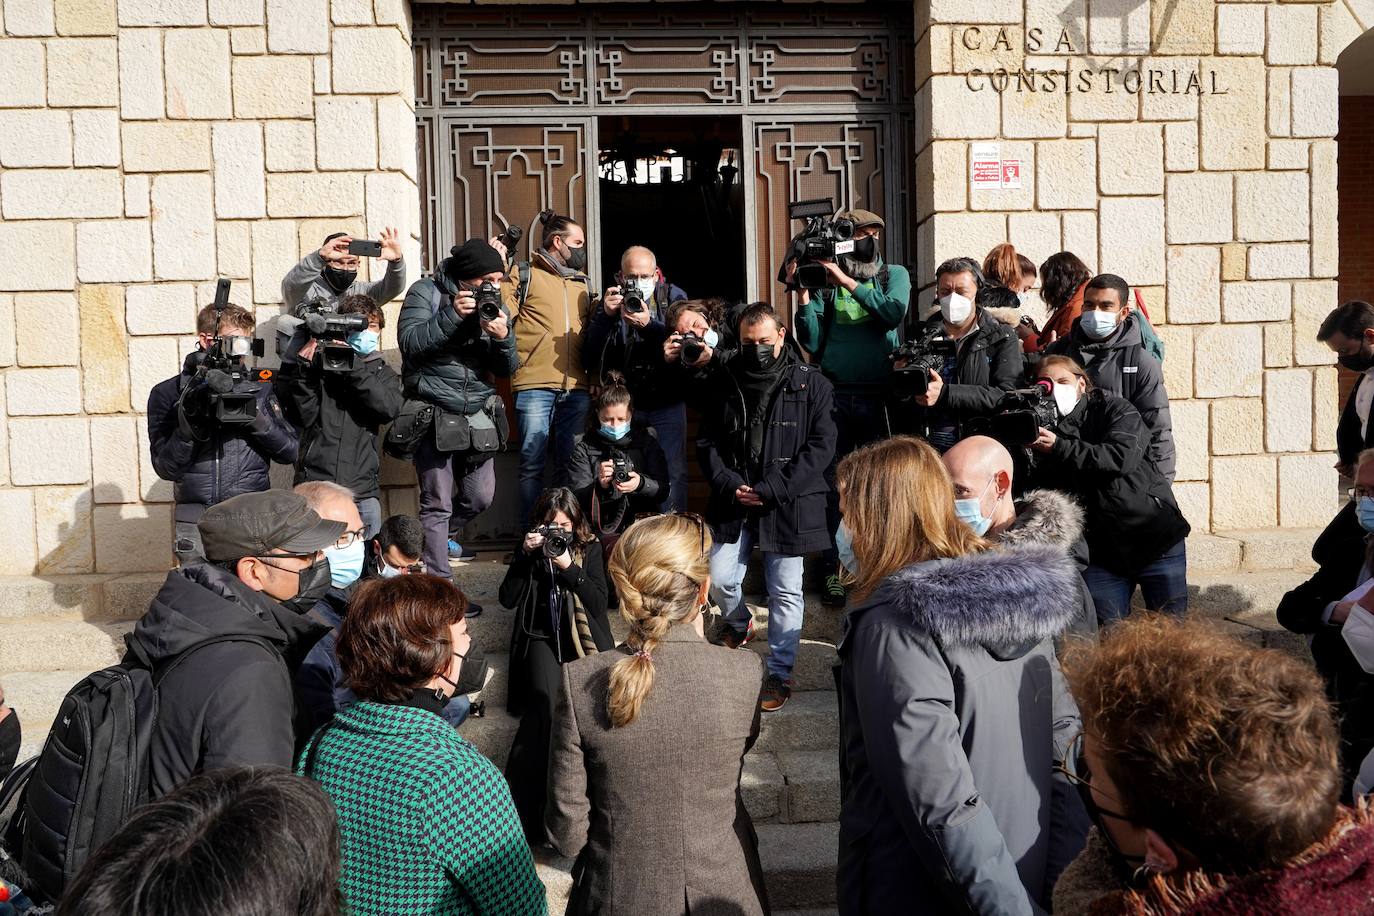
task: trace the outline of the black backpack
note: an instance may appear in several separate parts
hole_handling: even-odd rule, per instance
[[[211,638],[189,647],[174,658],[154,667],[139,644],[126,636],[129,653],[121,663],[90,674],[67,692],[36,763],[28,762],[23,797],[5,834],[31,882],[27,892],[54,902],[87,860],[123,826],[134,809],[149,799],[151,784],[149,750],[158,715],[158,684],[179,664],[199,649],[225,641],[255,642],[271,652],[277,651],[264,640],[248,636],[228,635]]]

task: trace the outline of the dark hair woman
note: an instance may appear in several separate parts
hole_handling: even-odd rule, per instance
[[[1068,356],[1056,355],[1041,359],[1036,374],[1051,384],[1060,419],[1053,430],[1041,428],[1031,448],[1036,455],[1031,484],[1037,488],[1058,490],[1075,496],[1085,507],[1085,534],[1091,559],[1083,576],[1096,605],[1100,623],[1107,624],[1129,615],[1132,594],[1139,585],[1147,609],[1181,613],[1187,608],[1186,537],[1191,529],[1177,506],[1170,483],[1149,457],[1150,434],[1141,416],[1129,402],[1094,388],[1084,368]]]
[[[1058,339],[1068,337],[1082,309],[1084,287],[1092,277],[1092,273],[1083,261],[1070,252],[1060,252],[1047,259],[1040,267],[1041,296],[1051,311],[1036,342],[1035,350],[1042,350]]]
[[[536,501],[529,529],[514,553],[499,592],[500,604],[515,611],[511,641],[507,711],[521,718],[506,765],[506,774],[525,833],[531,844],[545,842],[544,815],[547,787],[550,731],[562,664],[614,647],[607,615],[607,589],[601,544],[591,530],[575,495],[568,488],[556,487],[544,491]]]
[[[645,425],[635,423],[632,398],[623,378],[617,371],[606,372],[606,382],[593,402],[587,432],[579,438],[566,471],[570,488],[576,494],[593,530],[608,552],[614,545],[614,539],[639,516],[658,513],[667,494],[669,477],[666,457],[653,431]],[[618,469],[616,458],[625,462]]]
[[[508,789],[498,770],[439,714],[452,695],[469,692],[482,681],[464,616],[468,601],[452,583],[439,577],[418,575],[366,581],[357,588],[342,625],[337,650],[347,685],[360,701],[344,709],[314,735],[298,760],[298,771],[317,781],[334,802],[342,837],[341,887],[354,916],[430,913],[502,912],[536,915],[546,913],[545,891],[521,832]]]

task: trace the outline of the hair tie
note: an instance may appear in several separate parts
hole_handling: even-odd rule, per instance
[[[634,656],[638,658],[642,658],[652,663],[653,657],[651,653],[644,649],[642,648],[635,651]]]

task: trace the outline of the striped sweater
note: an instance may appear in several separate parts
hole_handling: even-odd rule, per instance
[[[504,778],[499,771],[439,715],[415,707],[363,701],[338,712],[331,724],[315,734],[298,761],[297,772],[314,778],[335,803],[342,841],[340,886],[354,916],[505,914],[512,916],[546,916],[546,891],[539,880]]]

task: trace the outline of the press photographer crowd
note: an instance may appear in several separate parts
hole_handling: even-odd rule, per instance
[[[548,902],[534,860],[543,849],[574,859],[568,914],[770,914],[760,843],[741,794],[742,758],[793,693],[805,613],[841,619],[834,676],[839,713],[838,911],[842,914],[1374,914],[1374,634],[1374,305],[1347,301],[1323,322],[1318,337],[1359,377],[1334,443],[1350,497],[1312,549],[1320,569],[1276,608],[1281,624],[1308,637],[1313,662],[1243,643],[1188,615],[1187,524],[1172,491],[1175,457],[1162,343],[1130,278],[1092,272],[1071,252],[1050,253],[1039,266],[1004,243],[979,259],[951,256],[934,270],[938,310],[919,318],[908,268],[886,261],[882,215],[800,200],[773,303],[694,298],[667,278],[648,247],[628,247],[610,284],[593,289],[583,225],[546,210],[526,247],[519,228],[457,243],[431,273],[410,284],[397,229],[370,241],[334,233],[284,275],[285,314],[264,333],[225,280],[198,319],[199,346],[147,401],[152,467],[175,486],[175,568],[129,636],[124,660],[72,688],[37,757],[16,764],[20,720],[0,703],[1,914],[546,914]],[[479,607],[461,590],[469,524],[491,506],[498,488],[517,488],[523,533],[508,555],[497,609]],[[520,721],[503,771],[464,738],[495,670],[467,625],[481,614],[500,615],[511,631],[506,708]],[[381,452],[415,465],[419,517],[382,511]],[[756,547],[767,608],[766,652],[735,651],[761,636],[744,591]],[[386,303],[405,293],[397,322],[399,375],[379,352]],[[691,458],[707,488],[701,516],[687,510]],[[498,479],[496,455],[518,447],[518,480]],[[294,490],[270,488],[272,463],[295,465]],[[279,369],[257,368],[266,341],[281,356]],[[629,633],[618,645],[611,620],[617,610]]]

